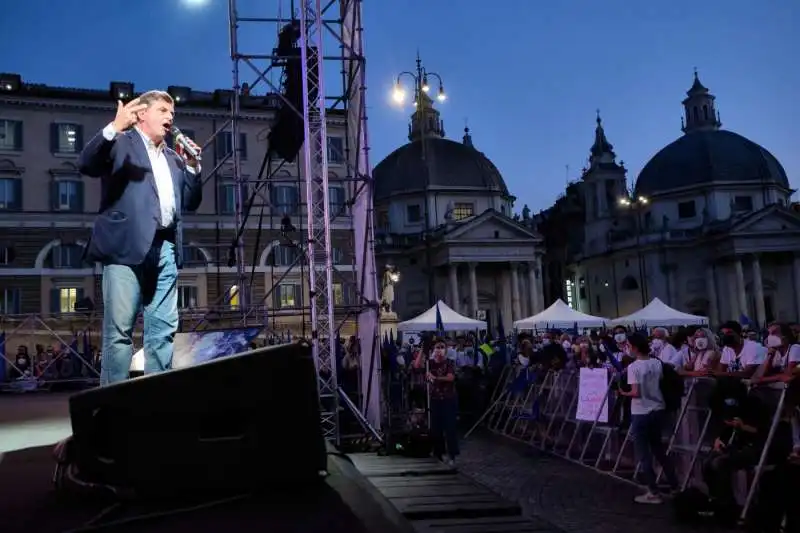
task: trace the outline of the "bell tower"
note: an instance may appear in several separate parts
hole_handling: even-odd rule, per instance
[[[686,113],[682,119],[682,131],[687,134],[696,131],[712,131],[720,129],[722,125],[719,114],[715,106],[715,96],[700,82],[697,70],[695,68],[693,84],[687,92],[687,97],[682,101]]]

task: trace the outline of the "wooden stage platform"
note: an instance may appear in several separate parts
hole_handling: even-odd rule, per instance
[[[418,533],[561,533],[560,529],[544,521],[524,517],[519,505],[508,501],[435,459],[418,459],[394,455],[382,456],[375,454],[352,454],[348,456],[356,468],[412,525]]]

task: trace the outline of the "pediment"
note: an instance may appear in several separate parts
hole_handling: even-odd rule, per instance
[[[72,175],[81,174],[77,166],[74,162],[70,161],[65,161],[60,165],[50,169],[50,174],[54,176],[65,175]]]
[[[800,216],[794,212],[780,206],[771,206],[766,209],[759,212],[754,213],[735,223],[731,229],[730,233],[735,234],[774,233],[773,234],[790,231],[800,231]]]
[[[4,174],[8,174],[19,175],[24,174],[25,169],[16,165],[14,161],[10,159],[0,159],[0,173]]]
[[[486,241],[509,240],[533,240],[538,242],[543,239],[538,233],[497,212],[489,211],[472,219],[449,231],[445,236],[445,241]]]

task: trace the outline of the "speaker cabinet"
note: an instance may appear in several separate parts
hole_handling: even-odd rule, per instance
[[[319,471],[326,469],[327,457],[321,427],[315,370],[310,345],[298,343],[260,349],[178,370],[173,370],[79,393],[69,398],[76,466],[84,480],[128,488],[140,495],[151,494],[159,496],[193,493],[248,491],[271,488],[287,483],[306,483],[319,479]]]

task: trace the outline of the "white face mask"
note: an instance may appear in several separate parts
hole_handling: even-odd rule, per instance
[[[776,348],[781,346],[782,344],[782,338],[776,335],[769,335],[767,338],[765,343],[767,348]]]
[[[518,354],[517,359],[521,366],[526,367],[529,365],[529,358],[521,354]]]
[[[664,341],[660,339],[653,339],[651,342],[651,349],[657,351],[661,349],[664,345]]]
[[[547,338],[544,338],[542,341],[542,345],[545,346],[547,346],[551,344],[551,339]]]
[[[403,355],[399,355],[398,357],[397,355],[396,361],[399,366],[404,366],[405,364],[405,359]]]
[[[572,346],[570,342],[565,340],[565,341],[562,342],[562,346],[565,350],[569,350],[571,347]]]
[[[626,341],[627,337],[625,333],[618,333],[614,335],[614,341],[618,343],[622,343]]]
[[[696,349],[701,350],[705,350],[708,346],[708,339],[704,338],[696,338],[694,341],[694,345]]]

